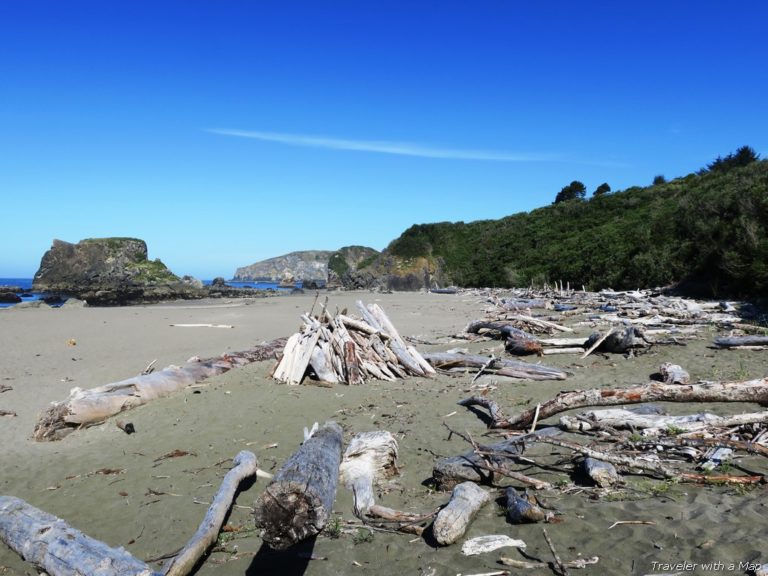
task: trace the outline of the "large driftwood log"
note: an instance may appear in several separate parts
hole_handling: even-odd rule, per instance
[[[744,346],[768,346],[768,336],[763,336],[750,335],[746,336],[719,337],[715,338],[714,341],[715,346],[721,348],[736,348]]]
[[[197,531],[181,551],[166,563],[163,572],[166,576],[184,576],[190,573],[202,557],[216,541],[228,511],[231,506],[240,483],[244,480],[257,475],[258,465],[257,457],[251,452],[242,450],[233,460],[234,466],[225,476],[215,497]]]
[[[497,375],[523,379],[540,380],[565,380],[568,374],[561,370],[537,364],[527,363],[515,360],[497,358],[490,362],[490,358],[485,356],[468,354],[442,352],[425,354],[424,358],[433,366],[440,369],[449,369],[458,367],[475,368],[482,368]]]
[[[574,416],[562,416],[559,423],[565,430],[583,432],[592,430],[613,429],[641,430],[644,436],[655,436],[672,429],[686,432],[718,427],[722,428],[757,423],[768,423],[768,411],[753,413],[740,414],[724,417],[709,413],[703,413],[688,415],[673,416],[657,414],[639,414],[634,411],[618,408],[590,411]]]
[[[454,487],[449,503],[438,513],[433,525],[433,531],[436,541],[442,545],[448,545],[453,543],[463,536],[469,525],[482,507],[490,501],[490,494],[472,482],[465,482]]]
[[[114,415],[158,398],[164,397],[207,378],[221,374],[235,367],[273,357],[285,345],[286,339],[277,339],[242,352],[226,354],[219,358],[189,362],[181,367],[171,366],[161,371],[138,376],[121,381],[86,390],[73,388],[67,400],[53,403],[39,418],[33,434],[34,440],[59,440],[77,428],[101,422]]]
[[[607,488],[619,482],[620,478],[615,468],[611,463],[602,461],[591,457],[588,457],[583,460],[582,465],[585,474],[596,484],[603,488]]]
[[[21,499],[9,496],[0,496],[0,538],[25,560],[51,576],[161,576],[145,563],[133,557],[123,548],[112,548],[100,541],[94,539],[71,527],[63,520],[32,506]]]
[[[373,490],[374,482],[381,477],[397,473],[396,462],[398,445],[396,440],[389,431],[371,431],[357,434],[352,440],[345,451],[340,468],[340,480],[354,495],[354,506],[356,516],[363,517],[375,503]]]
[[[656,382],[620,389],[593,389],[562,392],[538,406],[494,425],[500,428],[523,429],[531,424],[538,410],[538,418],[542,420],[559,413],[576,408],[592,406],[608,406],[652,402],[753,402],[763,405],[768,404],[768,378],[738,382],[706,382],[688,385],[669,385]]]
[[[331,420],[314,433],[282,466],[255,505],[255,514],[256,525],[264,530],[263,539],[272,549],[283,550],[300,541],[317,534],[324,528],[331,514],[337,486],[342,445],[342,428]]]

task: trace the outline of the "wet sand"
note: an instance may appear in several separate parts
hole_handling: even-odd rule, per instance
[[[232,459],[243,448],[255,452],[263,468],[274,471],[299,446],[304,426],[333,419],[344,427],[346,442],[358,431],[388,429],[400,441],[400,475],[378,496],[380,504],[407,511],[429,511],[447,502],[448,496],[425,485],[436,458],[466,452],[467,443],[448,432],[443,423],[481,439],[486,425],[471,411],[455,405],[466,396],[471,375],[370,383],[356,387],[283,386],[267,378],[270,361],[242,367],[187,390],[123,414],[118,418],[133,423],[137,432],[129,437],[113,421],[73,433],[61,441],[40,443],[30,439],[38,414],[52,401],[65,399],[72,387],[90,388],[139,374],[153,359],[157,368],[185,362],[190,356],[211,357],[294,332],[300,325],[299,315],[312,306],[313,294],[247,300],[227,300],[118,308],[32,309],[0,310],[0,383],[14,388],[0,395],[0,408],[18,413],[0,418],[0,494],[18,496],[112,546],[122,546],[144,561],[178,550],[195,530]],[[600,563],[575,574],[743,574],[745,563],[758,562],[768,524],[763,489],[667,483],[639,476],[626,476],[627,486],[613,495],[596,498],[591,490],[546,493],[544,499],[560,511],[559,522],[545,526],[563,559],[600,556]],[[324,534],[308,545],[279,556],[266,550],[254,529],[250,508],[265,485],[262,479],[239,494],[228,524],[240,530],[222,536],[223,551],[209,555],[198,575],[475,574],[501,570],[499,556],[526,559],[512,547],[475,557],[462,557],[459,544],[439,549],[414,536],[376,532],[371,541],[346,521],[353,521],[351,494],[340,486],[334,508],[343,532],[336,539]],[[542,358],[544,364],[566,368],[574,375],[561,382],[519,382],[498,378],[492,396],[510,414],[564,390],[645,383],[664,361],[683,365],[695,379],[738,380],[765,376],[765,352],[715,350],[708,348],[716,331],[707,328],[685,346],[660,346],[639,357],[558,355]],[[360,293],[330,294],[330,307],[354,309],[355,299],[380,303],[402,334],[430,341],[462,331],[469,320],[480,318],[486,303],[475,295]],[[526,554],[547,561],[552,559],[540,525],[511,526],[495,502],[482,510],[465,537],[502,533],[527,542]],[[665,405],[673,415],[709,410],[722,415],[756,410],[755,405]],[[0,545],[0,575],[35,574],[34,569],[4,545]],[[417,347],[424,352],[459,347],[502,354],[499,342],[459,343]],[[539,446],[528,454],[540,461],[555,465],[565,459],[563,450]],[[755,456],[739,459],[739,464],[765,474],[766,464]],[[232,324],[233,329],[171,327],[187,323]],[[566,474],[532,469],[526,472],[555,482]],[[643,520],[655,523],[609,526],[627,520]],[[175,449],[190,455],[160,459]],[[688,561],[694,568],[667,565]],[[95,473],[104,469],[119,470],[118,474]],[[551,574],[542,568],[525,574]]]

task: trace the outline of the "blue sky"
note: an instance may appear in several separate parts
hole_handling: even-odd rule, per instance
[[[54,237],[74,242],[86,237],[133,236],[147,240],[151,258],[160,257],[176,274],[231,277],[236,267],[295,250],[362,244],[381,249],[413,223],[496,218],[550,204],[560,189],[576,178],[591,191],[605,181],[615,190],[649,183],[655,175],[682,176],[746,144],[768,157],[768,42],[765,38],[768,4],[761,0],[604,2],[440,1],[103,1],[0,0],[0,276],[31,277]]]

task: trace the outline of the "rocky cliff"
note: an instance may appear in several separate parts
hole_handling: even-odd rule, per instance
[[[159,259],[149,261],[146,243],[142,240],[131,238],[100,238],[83,240],[75,244],[55,239],[52,246],[44,255],[33,281],[33,289],[37,291],[63,294],[86,300],[91,304],[122,304],[179,297],[200,297],[195,286],[184,282],[171,272]]]
[[[359,264],[369,258],[378,254],[376,250],[361,246],[349,246],[336,251],[326,251],[314,250],[293,252],[285,255],[268,259],[237,269],[232,279],[239,281],[268,280],[276,281],[289,280],[308,282],[314,281],[324,284],[335,277],[340,277],[345,271],[357,269]]]

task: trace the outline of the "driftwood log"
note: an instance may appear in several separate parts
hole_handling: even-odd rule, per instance
[[[263,539],[272,549],[282,550],[322,531],[330,517],[336,493],[342,445],[342,428],[333,421],[329,421],[315,432],[283,465],[255,504],[255,514],[256,525],[264,530]]]
[[[748,335],[750,336],[744,336],[718,337],[714,339],[715,346],[719,348],[736,348],[746,346],[768,346],[768,336]]]
[[[51,576],[160,576],[160,572],[155,572],[145,563],[135,558],[121,547],[113,548],[102,542],[94,539],[69,526],[64,520],[38,509],[22,500],[11,496],[0,496],[0,538],[25,560]]]
[[[541,405],[494,424],[500,428],[524,429],[532,423],[537,413],[540,420],[571,409],[592,406],[608,406],[652,402],[752,402],[764,405],[768,404],[768,377],[749,381],[731,382],[705,382],[687,385],[670,385],[654,382],[643,385],[617,389],[593,389],[562,392]]]
[[[658,414],[639,414],[635,411],[618,408],[590,411],[574,416],[561,416],[560,421],[561,427],[569,431],[585,432],[590,430],[615,429],[640,430],[644,436],[656,436],[662,434],[671,429],[688,432],[710,428],[721,428],[758,423],[768,423],[768,411],[740,414],[729,416],[719,416],[709,413],[703,413],[688,415],[673,416]]]
[[[453,489],[450,501],[438,514],[433,525],[433,533],[438,543],[442,545],[451,545],[464,535],[469,525],[482,507],[490,501],[490,494],[473,482],[465,482],[458,485]]]
[[[519,361],[499,358],[494,358],[478,355],[457,353],[441,352],[425,354],[424,358],[435,368],[446,370],[457,368],[481,368],[495,375],[534,380],[565,380],[568,374],[561,370],[537,364],[533,364]]]
[[[59,440],[77,428],[102,422],[111,416],[159,398],[167,396],[210,377],[224,373],[235,367],[272,358],[285,344],[285,339],[277,339],[246,351],[223,355],[222,357],[198,361],[191,361],[181,367],[171,366],[160,371],[142,375],[86,390],[73,388],[67,400],[53,403],[39,418],[33,434],[34,439],[40,441]]]
[[[690,376],[688,372],[678,365],[670,363],[665,363],[660,366],[660,372],[665,384],[690,384]]]
[[[359,517],[363,517],[375,503],[373,486],[379,478],[397,474],[396,462],[398,446],[395,438],[387,431],[372,431],[358,434],[353,438],[345,451],[340,468],[339,476],[342,483],[353,492],[355,513]]]
[[[241,451],[233,460],[234,466],[225,476],[215,497],[197,531],[181,551],[166,563],[163,572],[165,576],[184,576],[190,573],[202,557],[216,541],[227,514],[231,506],[239,486],[243,480],[256,476],[258,469],[258,462],[256,456],[250,451]]]

